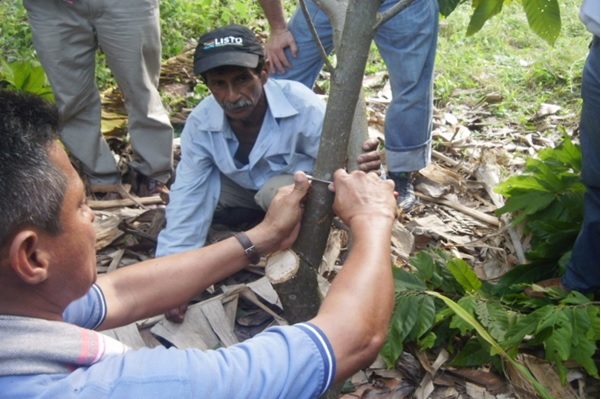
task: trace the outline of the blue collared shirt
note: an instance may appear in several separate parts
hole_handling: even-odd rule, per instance
[[[244,342],[221,349],[203,351],[195,349],[178,350],[165,348],[161,346],[128,351],[121,355],[107,355],[92,365],[76,367],[71,373],[55,372],[33,373],[23,374],[11,369],[10,356],[0,351],[0,390],[2,399],[47,398],[77,399],[82,398],[108,399],[113,398],[205,398],[217,399],[254,398],[294,398],[303,399],[318,398],[332,385],[336,370],[336,363],[332,347],[324,333],[315,324],[301,323],[290,326],[273,327]],[[85,297],[73,302],[65,311],[65,321],[80,326],[92,326],[101,323],[106,313],[105,300],[101,289],[95,285]],[[34,365],[51,365],[55,362],[64,362],[63,351],[51,344],[57,342],[67,345],[61,336],[51,336],[40,330],[36,335],[32,333],[31,339],[49,342],[48,350],[27,352],[26,358]],[[82,349],[80,341],[70,343],[75,351]]]
[[[303,85],[293,81],[269,79],[264,86],[268,106],[261,130],[250,154],[248,164],[241,165],[233,159],[239,143],[220,105],[210,96],[197,105],[187,119],[181,138],[181,159],[177,167],[176,180],[171,188],[169,204],[166,209],[167,227],[159,234],[156,255],[163,256],[204,246],[209,227],[221,192],[220,172],[242,187],[258,191],[268,179],[280,174],[292,174],[296,171],[312,172],[318,151],[325,110],[325,102]]]

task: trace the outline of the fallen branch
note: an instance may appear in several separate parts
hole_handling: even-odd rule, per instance
[[[156,196],[148,197],[140,197],[135,201],[131,199],[107,200],[89,200],[87,203],[90,208],[99,210],[119,207],[138,206],[142,205],[162,204],[164,203],[160,196]]]
[[[473,209],[460,204],[456,202],[444,199],[439,199],[428,196],[418,192],[415,192],[415,195],[420,198],[425,200],[450,207],[474,218],[485,223],[498,227],[500,226],[499,219],[495,217]]]

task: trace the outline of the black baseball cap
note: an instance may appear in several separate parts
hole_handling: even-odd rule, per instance
[[[255,68],[258,64],[260,56],[264,56],[264,51],[254,32],[244,26],[236,25],[228,25],[208,32],[201,36],[195,52],[194,61],[194,74],[201,74],[209,70],[220,66],[231,65],[251,68]]]

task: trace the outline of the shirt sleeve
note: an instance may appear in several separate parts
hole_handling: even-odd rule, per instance
[[[199,143],[203,139],[195,136],[203,135],[197,126],[195,116],[190,116],[181,137],[181,147],[182,155],[176,171],[176,179],[171,189],[169,197],[169,203],[166,209],[166,227],[159,233],[156,253],[157,257],[178,253],[201,247],[205,244],[212,217],[219,198],[221,184],[219,171],[206,151]]]
[[[59,383],[72,390],[80,386],[78,397],[93,397],[97,398],[120,397],[128,398],[161,397],[227,399],[259,398],[264,399],[289,398],[300,399],[318,398],[332,385],[336,369],[333,351],[325,334],[312,324],[302,323],[291,326],[273,327],[246,341],[226,348],[205,351],[194,349],[179,350],[161,347],[130,350],[122,356],[111,356],[80,373],[71,373]]]
[[[63,319],[64,321],[81,327],[91,329],[95,329],[105,320],[107,312],[106,302],[102,290],[98,285],[94,284],[90,289],[87,294],[69,304],[63,313]]]

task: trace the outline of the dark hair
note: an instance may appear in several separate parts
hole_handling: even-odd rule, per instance
[[[65,175],[49,158],[49,150],[57,138],[60,125],[59,113],[56,106],[33,94],[6,90],[0,90],[0,186],[2,193],[0,197],[0,245],[4,244],[6,240],[22,226],[31,225],[39,227],[52,234],[58,234],[61,230],[60,216],[67,184]]]
[[[240,68],[244,69],[245,67],[236,66],[230,65],[224,65],[217,67],[206,71],[200,74],[201,80],[205,85],[207,81],[206,76],[207,72],[223,70],[225,70],[233,68]],[[249,68],[247,69],[252,69],[255,74],[260,76],[260,75],[264,68],[265,64],[265,57],[263,56],[259,56],[258,65],[254,68]]]

